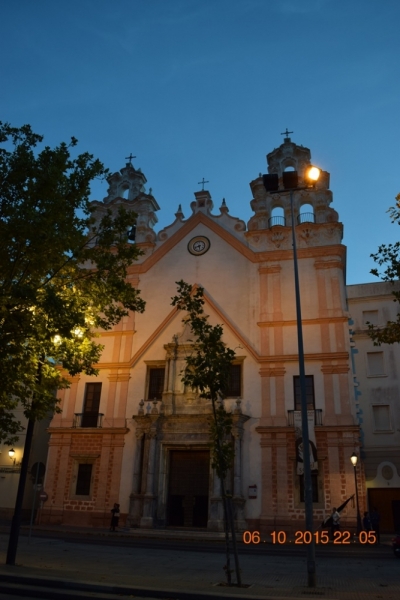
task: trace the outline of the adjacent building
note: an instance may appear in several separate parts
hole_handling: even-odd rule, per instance
[[[399,384],[400,372],[400,348],[398,344],[375,346],[368,334],[368,323],[382,328],[389,321],[396,322],[399,305],[392,293],[400,288],[387,282],[372,283],[346,286],[351,320],[352,337],[354,342],[353,353],[356,389],[356,400],[361,428],[362,458],[365,472],[369,509],[376,507],[381,516],[381,525],[383,530],[392,532],[400,530],[400,388]]]

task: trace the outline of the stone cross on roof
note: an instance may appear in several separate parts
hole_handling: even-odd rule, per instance
[[[129,160],[129,164],[132,164],[132,159],[137,157],[135,156],[133,156],[131,152],[130,155],[124,159]]]
[[[288,140],[289,138],[289,134],[291,134],[294,132],[292,131],[288,131],[288,128],[286,128],[286,131],[282,133],[281,134],[281,135],[285,135]]]
[[[203,178],[205,177],[203,177],[202,181],[198,182],[198,184],[202,184],[202,191],[204,191],[204,185],[205,183],[209,183],[209,181],[207,181]]]

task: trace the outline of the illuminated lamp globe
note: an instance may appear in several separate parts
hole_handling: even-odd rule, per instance
[[[10,458],[13,459],[15,455],[15,451],[12,447],[12,449],[10,449],[8,453]]]
[[[358,459],[358,457],[356,453],[354,451],[350,458],[351,461],[354,467],[356,467]]]
[[[315,183],[319,179],[321,171],[320,169],[314,166],[311,166],[306,172],[306,177],[310,182],[314,182]]]

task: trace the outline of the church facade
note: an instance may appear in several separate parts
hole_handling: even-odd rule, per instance
[[[103,202],[94,202],[98,215],[124,204],[138,214],[134,241],[144,253],[129,271],[129,281],[140,290],[147,307],[143,314],[131,314],[110,332],[101,332],[99,342],[105,345],[97,377],[78,376],[71,379],[71,388],[60,392],[62,413],[54,416],[49,429],[50,439],[45,486],[48,499],[42,511],[41,522],[107,527],[114,502],[121,504],[121,519],[127,526],[143,528],[186,527],[222,531],[223,523],[220,483],[210,462],[208,423],[211,405],[182,383],[182,370],[194,344],[178,310],[170,305],[179,280],[204,287],[205,309],[212,323],[223,325],[225,343],[236,352],[225,406],[233,415],[234,464],[227,486],[232,492],[237,529],[268,531],[280,528],[296,530],[304,525],[304,498],[301,444],[300,401],[290,202],[289,193],[267,194],[261,175],[251,182],[253,215],[247,223],[230,215],[224,200],[216,215],[209,191],[198,191],[190,206],[192,214],[186,220],[179,206],[174,223],[156,234],[158,204],[151,193],[145,193],[146,176],[129,163],[109,178],[109,193]],[[356,492],[351,458],[352,452],[360,453],[360,429],[357,416],[345,280],[346,248],[342,243],[343,227],[333,207],[328,172],[323,172],[315,187],[294,192],[294,209],[300,282],[312,464],[314,515],[317,523]],[[292,167],[298,172],[300,186],[311,160],[310,151],[286,138],[281,146],[267,155],[268,171],[279,175]],[[364,472],[360,464],[357,481],[361,511],[366,506]],[[350,502],[343,511],[342,525],[355,526],[356,507]]]

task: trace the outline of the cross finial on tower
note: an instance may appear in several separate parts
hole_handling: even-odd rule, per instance
[[[129,164],[132,165],[132,159],[137,157],[135,156],[133,156],[131,152],[130,155],[124,159],[129,160]]]
[[[204,191],[204,185],[205,183],[209,183],[209,181],[207,181],[203,178],[205,177],[203,177],[202,181],[198,182],[198,184],[202,184],[202,191]]]
[[[288,131],[288,128],[286,128],[286,131],[282,133],[281,134],[281,135],[285,135],[286,136],[285,139],[289,139],[289,134],[291,134],[294,132],[292,131]]]

